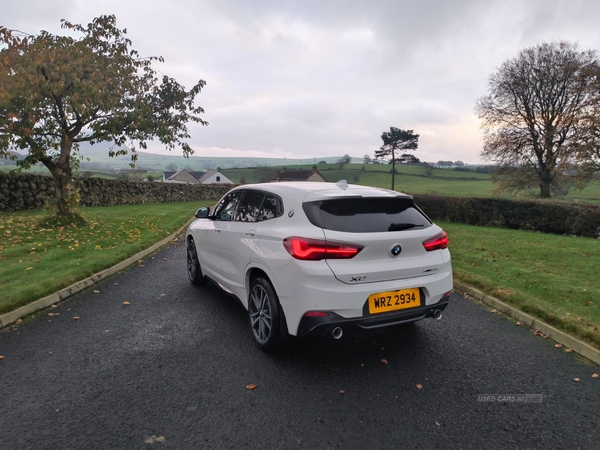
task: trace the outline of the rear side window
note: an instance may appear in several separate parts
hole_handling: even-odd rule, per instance
[[[258,217],[259,209],[264,199],[264,194],[259,192],[248,191],[245,195],[237,211],[235,220],[245,222],[256,222]]]
[[[246,191],[244,197],[239,206],[236,213],[235,220],[243,222],[257,222],[272,219],[281,216],[283,209],[281,205],[281,200],[275,195],[259,191]]]
[[[423,229],[432,225],[431,221],[417,208],[412,199],[408,198],[381,198],[347,197],[338,199],[331,199],[304,203],[303,208],[308,218],[313,225],[329,230],[336,231],[360,233],[379,232],[390,232],[414,229]]]
[[[258,220],[266,220],[277,217],[282,214],[280,212],[281,210],[279,198],[269,194],[270,195],[266,195],[265,199],[260,209],[258,216]]]

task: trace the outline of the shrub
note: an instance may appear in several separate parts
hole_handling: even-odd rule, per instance
[[[495,226],[536,231],[549,233],[593,237],[600,237],[600,206],[585,204],[571,204],[548,201],[528,201],[493,198],[451,197],[432,195],[414,195],[415,201],[424,212],[433,220],[440,220],[485,226]]]

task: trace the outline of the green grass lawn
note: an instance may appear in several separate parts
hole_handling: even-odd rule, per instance
[[[442,223],[443,227],[450,233],[453,264],[456,279],[479,288],[541,319],[600,347],[600,240],[544,234],[532,232],[472,226],[453,223]],[[176,230],[192,216],[196,208],[213,202],[190,202],[81,209],[89,226],[48,229],[36,225],[46,213],[42,211],[29,211],[17,213],[0,213],[0,312],[5,312],[60,289],[113,265],[150,246]],[[436,193],[441,195],[490,197],[493,186],[486,174],[435,169],[431,177],[424,176],[424,168],[420,166],[399,166],[395,189],[411,194]],[[370,165],[350,164],[339,170],[336,164],[319,165],[319,170],[330,182],[345,179],[351,183],[390,188],[391,176],[388,165]],[[564,201],[582,201],[600,204],[600,181],[595,181],[582,191],[572,191]],[[223,173],[236,182],[243,176],[248,183],[255,182],[255,169],[224,169]]]
[[[162,203],[128,206],[82,208],[82,214],[88,225],[80,227],[73,226],[56,228],[44,228],[37,224],[49,213],[39,210],[12,213],[0,213],[0,313],[4,313],[75,283],[134,255],[170,235],[190,219],[198,207],[208,205],[215,202],[183,202],[179,203]]]
[[[463,224],[438,222],[449,234],[455,278],[516,306],[524,311],[585,340],[600,348],[600,240],[580,237],[563,236],[525,231],[472,226]]]

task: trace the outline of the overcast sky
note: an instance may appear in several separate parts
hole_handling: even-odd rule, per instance
[[[506,59],[514,57],[522,49],[540,42],[562,39],[580,42],[580,47],[600,50],[600,0],[455,0],[451,1],[359,0],[172,0],[168,1],[147,0],[26,0],[2,3],[0,25],[36,35],[41,29],[60,34],[60,19],[86,24],[99,15],[116,14],[118,27],[127,29],[134,48],[144,56],[161,55],[166,61],[153,66],[189,88],[201,78],[208,83],[196,101],[204,109],[208,127],[191,125],[191,144],[198,156],[250,156],[295,158],[350,155],[354,157],[372,156],[381,143],[381,133],[393,126],[421,134],[416,156],[425,161],[461,160],[467,163],[480,163],[481,133],[474,109],[476,99],[486,94],[488,76]],[[160,146],[150,144],[150,151],[160,152]]]

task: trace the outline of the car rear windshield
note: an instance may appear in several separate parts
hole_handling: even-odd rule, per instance
[[[360,233],[400,231],[414,229],[423,229],[431,226],[431,222],[416,206],[411,198],[402,197],[394,198],[386,198],[344,197],[346,198],[324,200],[304,203],[303,208],[308,218],[313,225],[333,231]]]

